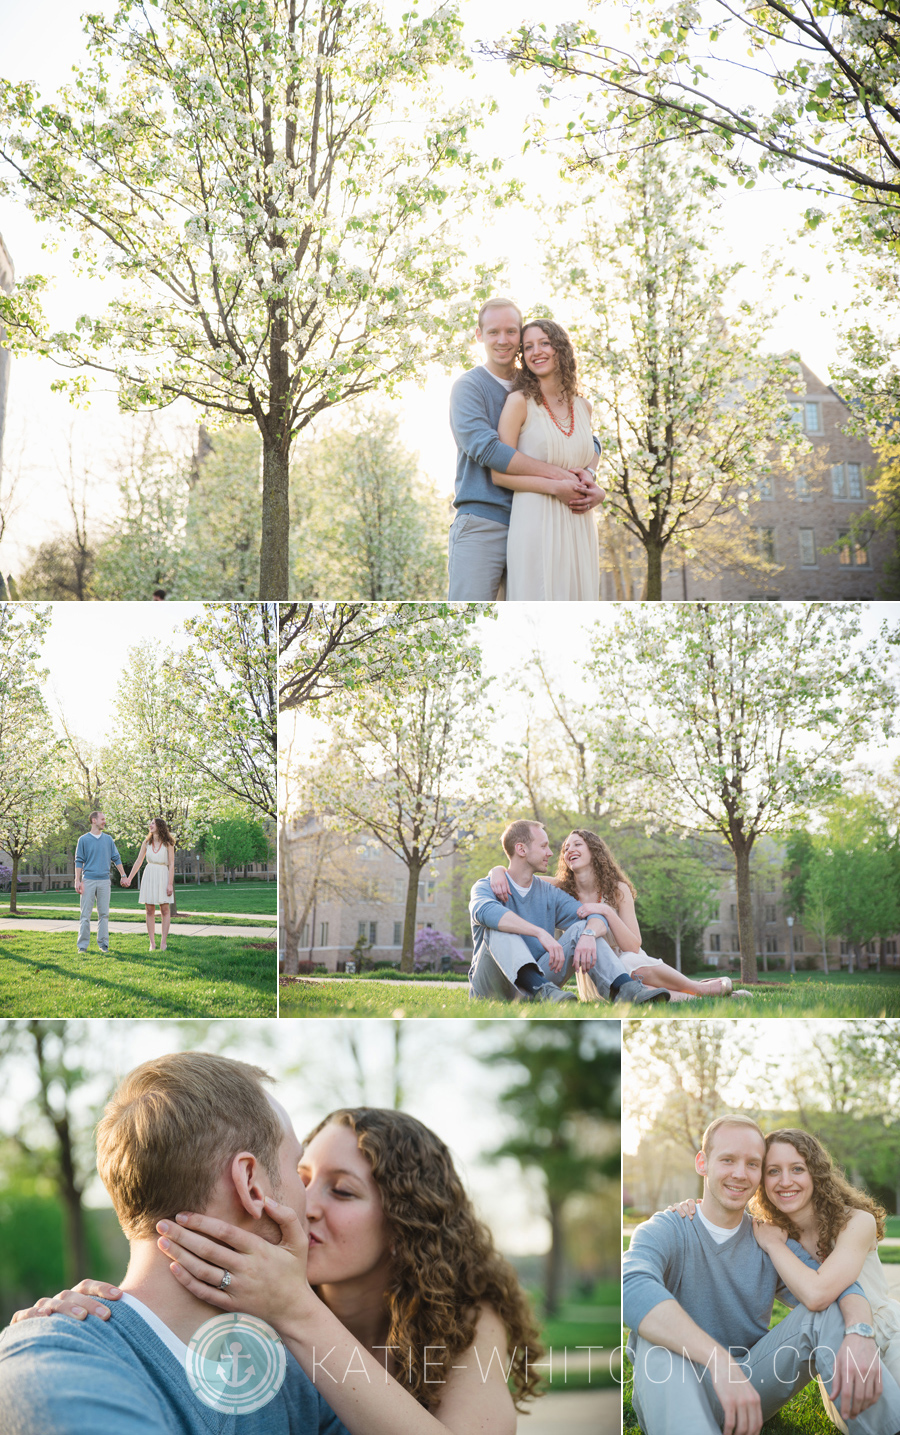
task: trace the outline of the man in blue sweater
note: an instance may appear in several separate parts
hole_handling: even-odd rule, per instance
[[[162,1056],[130,1072],[112,1098],[97,1131],[98,1168],[132,1251],[120,1299],[83,1302],[92,1312],[83,1319],[33,1316],[11,1326],[0,1337],[0,1435],[347,1435],[347,1431],[288,1351],[264,1334],[255,1362],[249,1362],[241,1344],[259,1338],[233,1323],[218,1349],[206,1343],[186,1368],[192,1336],[220,1311],[193,1296],[169,1272],[169,1258],[158,1249],[156,1223],[188,1210],[215,1215],[275,1243],[280,1242],[281,1229],[265,1210],[266,1197],[275,1197],[304,1214],[305,1192],[297,1168],[302,1149],[285,1111],[264,1091],[265,1071],[213,1054],[190,1052]],[[92,1311],[109,1310],[104,1320]]]
[[[505,298],[488,299],[479,312],[476,338],[484,347],[485,363],[465,373],[452,385],[449,420],[458,451],[454,506],[457,511],[449,536],[449,599],[495,601],[505,576],[507,539],[514,492],[493,483],[490,470],[526,477],[525,490],[548,494],[568,503],[574,512],[587,512],[604,500],[604,491],[596,485],[593,468],[571,472],[528,456],[500,441],[497,430],[500,416],[514,377],[523,316],[517,306]]]
[[[576,1000],[575,995],[561,989],[572,972],[583,972],[598,999],[629,1002],[668,1001],[669,993],[661,988],[649,988],[629,976],[605,938],[609,926],[600,914],[580,921],[577,901],[551,883],[536,880],[536,873],[546,872],[552,849],[542,824],[521,819],[510,824],[500,838],[508,860],[509,898],[505,904],[494,895],[488,878],[481,879],[472,887],[470,905],[474,952],[469,974],[469,998],[518,999],[559,1002]],[[561,942],[554,935],[556,927],[566,928]]]
[[[797,1303],[754,1236],[753,1222],[745,1209],[761,1180],[766,1141],[756,1123],[744,1115],[718,1117],[705,1131],[695,1167],[704,1180],[704,1193],[691,1220],[672,1210],[659,1212],[636,1230],[623,1260],[623,1314],[630,1331],[627,1352],[634,1366],[634,1407],[646,1435],[752,1435],[818,1373],[855,1435],[896,1435],[900,1428],[900,1390],[888,1371],[882,1369],[871,1323],[872,1311],[856,1281],[826,1308],[814,1312]],[[775,1295],[795,1308],[769,1331]],[[818,1265],[799,1243],[788,1241],[789,1248],[813,1270]]]
[[[111,890],[110,865],[115,863],[125,886],[129,884],[115,841],[105,832],[106,818],[100,810],[90,813],[90,830],[78,839],[75,857],[75,890],[80,894],[80,922],[77,946],[79,952],[86,952],[90,944],[90,922],[95,900],[98,914],[98,946],[102,954],[107,955],[109,946],[109,932],[108,928]]]

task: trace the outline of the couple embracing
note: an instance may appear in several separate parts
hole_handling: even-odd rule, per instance
[[[623,1312],[630,1333],[627,1350],[634,1367],[633,1405],[644,1435],[753,1434],[816,1376],[829,1419],[846,1435],[898,1435],[900,1421],[900,1305],[890,1298],[876,1248],[885,1231],[884,1209],[846,1180],[814,1135],[792,1127],[765,1135],[750,1116],[736,1114],[717,1117],[706,1130],[694,1164],[704,1183],[703,1196],[657,1213],[636,1229],[623,1262]],[[771,1327],[775,1296],[793,1309]]]
[[[488,300],[479,311],[476,338],[485,350],[485,363],[463,375],[453,386],[450,405],[451,427],[458,451],[454,520],[449,537],[449,599],[495,601],[504,583],[509,600],[595,601],[599,596],[598,536],[593,511],[606,496],[595,480],[601,445],[591,434],[591,406],[578,391],[575,355],[567,333],[558,323],[542,318],[523,322],[522,313],[512,301],[500,297]]]

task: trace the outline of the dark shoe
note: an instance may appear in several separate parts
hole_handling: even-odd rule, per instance
[[[621,984],[612,995],[612,1002],[628,1002],[632,1004],[640,1004],[659,1000],[667,1003],[670,998],[669,990],[662,988],[649,987],[634,979]]]
[[[558,1003],[578,1000],[573,993],[565,991],[548,981],[541,986],[533,996],[533,1001],[544,1001]]]

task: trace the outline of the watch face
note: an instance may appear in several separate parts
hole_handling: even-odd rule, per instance
[[[874,1335],[874,1330],[872,1326],[866,1323],[857,1323],[847,1328],[844,1334],[857,1334],[871,1339]]]

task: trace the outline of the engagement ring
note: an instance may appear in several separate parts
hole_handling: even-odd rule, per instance
[[[218,1288],[221,1290],[227,1289],[231,1282],[232,1277],[228,1271],[223,1268],[223,1276]]]

